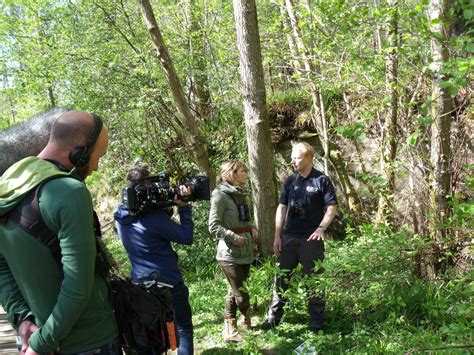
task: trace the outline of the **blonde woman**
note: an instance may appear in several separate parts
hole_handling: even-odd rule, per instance
[[[211,206],[209,220],[209,231],[218,239],[217,254],[216,258],[229,283],[228,293],[225,302],[224,331],[224,341],[229,342],[242,342],[242,337],[237,329],[236,318],[238,309],[242,316],[241,327],[247,330],[251,328],[249,294],[241,289],[244,282],[249,276],[250,266],[255,257],[254,253],[257,234],[257,230],[251,223],[250,213],[248,201],[248,194],[244,189],[247,178],[247,168],[243,162],[236,160],[224,162],[220,168],[217,179],[217,187],[213,190],[211,198]]]

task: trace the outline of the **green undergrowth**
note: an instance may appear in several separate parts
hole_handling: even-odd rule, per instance
[[[194,320],[196,354],[294,354],[296,348],[306,348],[299,353],[312,353],[313,349],[322,354],[359,353],[363,354],[382,353],[410,353],[471,354],[474,348],[474,300],[473,271],[460,275],[449,268],[434,282],[429,283],[419,279],[415,273],[417,256],[420,248],[426,247],[427,241],[400,228],[394,230],[386,226],[376,228],[370,224],[360,226],[357,232],[349,229],[345,241],[326,241],[326,260],[317,268],[324,268],[324,273],[310,277],[303,277],[296,273],[286,294],[291,301],[287,306],[283,321],[277,329],[267,332],[260,331],[257,327],[264,321],[271,298],[271,291],[274,275],[277,271],[274,257],[260,260],[252,267],[251,274],[246,286],[251,296],[252,312],[252,324],[257,328],[244,334],[243,344],[225,344],[222,336],[224,301],[227,290],[227,283],[215,260],[216,242],[207,230],[208,205],[201,203],[194,208],[195,238],[193,246],[175,246],[190,294]],[[309,331],[305,297],[307,289],[325,293],[327,322],[324,332],[315,335]],[[110,228],[106,234],[107,246],[117,261],[124,276],[129,273],[129,263],[117,235]]]
[[[286,295],[292,300],[287,306],[283,321],[277,329],[267,332],[257,329],[244,333],[244,342],[240,345],[224,343],[222,336],[224,301],[228,284],[213,259],[197,264],[193,272],[186,272],[186,281],[190,289],[194,318],[197,354],[294,354],[296,348],[306,348],[300,353],[312,353],[313,349],[322,354],[350,352],[357,353],[419,353],[423,352],[468,354],[472,352],[474,344],[473,297],[472,272],[460,278],[448,271],[433,283],[422,282],[413,273],[415,256],[419,246],[423,245],[421,238],[411,237],[404,231],[395,232],[386,227],[376,229],[370,225],[361,226],[360,236],[356,237],[350,231],[349,238],[341,242],[327,241],[326,259],[322,265],[324,274],[307,278],[295,275]],[[253,267],[247,287],[251,295],[253,311],[252,325],[258,326],[263,322],[271,299],[271,288],[274,274],[277,270],[274,258],[269,258]],[[325,331],[315,335],[309,331],[304,291],[308,289],[325,290],[327,323]]]

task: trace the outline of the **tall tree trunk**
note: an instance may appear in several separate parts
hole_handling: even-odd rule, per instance
[[[196,120],[187,103],[185,95],[177,74],[166,46],[163,39],[151,6],[148,0],[140,0],[140,6],[145,23],[150,35],[167,78],[175,104],[180,115],[181,123],[188,134],[186,141],[182,142],[188,147],[187,151],[195,156],[196,162],[199,167],[210,179],[212,185],[214,185],[215,175],[211,167],[206,147],[202,136],[198,128]]]
[[[294,42],[296,44],[298,56],[296,59],[299,61],[299,56],[301,56],[303,62],[304,68],[302,77],[306,78],[309,82],[310,92],[313,103],[313,108],[315,112],[314,120],[313,121],[323,139],[327,136],[325,119],[322,114],[324,110],[322,106],[321,96],[319,90],[312,77],[316,72],[308,51],[304,43],[299,24],[299,20],[295,11],[293,3],[294,0],[285,0],[285,6],[289,19],[293,34]],[[329,155],[329,151],[327,151],[327,142],[323,141],[323,146],[325,150],[324,163],[326,169],[327,167],[327,162]],[[300,73],[302,72],[301,68],[296,68]]]
[[[449,36],[449,26],[448,11],[451,5],[451,0],[430,0],[428,8],[428,15],[431,22],[430,26],[432,33],[431,48],[433,63],[432,69],[433,75],[433,96],[432,114],[433,122],[431,126],[431,163],[432,167],[431,178],[431,190],[430,194],[431,200],[432,216],[430,226],[433,245],[432,256],[426,266],[428,279],[435,279],[439,267],[435,264],[439,256],[439,251],[442,247],[441,243],[449,240],[448,231],[443,226],[449,215],[449,209],[446,197],[450,194],[450,184],[451,180],[450,167],[451,145],[450,145],[452,102],[448,89],[442,85],[447,79],[444,73],[444,69],[449,60],[448,44]]]
[[[239,62],[244,104],[244,112],[247,136],[249,163],[253,194],[254,212],[256,222],[262,244],[262,252],[264,256],[272,255],[272,249],[274,233],[274,221],[277,201],[276,192],[273,151],[271,141],[269,120],[266,103],[266,98],[258,24],[255,0],[233,0],[237,37],[237,45],[239,52]]]
[[[53,107],[57,106],[56,105],[56,102],[54,93],[53,86],[51,83],[49,86],[48,84],[48,97],[50,102],[50,106]]]
[[[291,75],[295,70],[299,72],[300,65],[298,52],[293,37],[291,33],[292,31],[288,18],[285,7],[282,5],[279,6],[281,18],[283,29],[286,35],[287,40],[291,58],[290,64],[287,64],[292,68],[287,68],[285,71],[286,80],[291,86]]]
[[[408,152],[408,183],[409,191],[408,210],[414,235],[421,236],[426,235],[428,224],[426,220],[426,214],[428,201],[424,199],[429,181],[428,177],[429,167],[429,151],[427,146],[421,138]],[[405,126],[409,127],[406,132],[408,141],[411,135],[419,128],[419,124],[415,124],[414,129],[410,127],[413,126],[414,117],[417,112],[415,104],[420,93],[426,73],[426,68],[418,76],[417,82],[411,94],[411,98],[405,106],[405,115],[404,120]],[[416,258],[415,271],[420,277],[423,269],[423,255],[419,253]]]
[[[398,144],[397,140],[398,120],[398,64],[398,0],[389,0],[390,8],[390,19],[388,25],[389,45],[386,63],[386,87],[387,94],[390,98],[390,108],[388,114],[386,115],[382,133],[382,138],[380,164],[386,180],[385,187],[379,198],[377,218],[377,222],[387,221],[393,210],[393,199],[395,184],[395,175],[394,166]]]
[[[202,23],[202,16],[201,9],[197,8],[196,4],[196,0],[189,0],[188,6],[189,28],[189,41],[190,53],[192,61],[193,88],[196,99],[196,108],[202,120],[208,120],[211,110],[211,97],[208,88],[207,68],[205,60],[205,51],[203,43],[201,21]]]

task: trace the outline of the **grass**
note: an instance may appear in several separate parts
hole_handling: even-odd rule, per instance
[[[199,273],[199,279],[194,278],[195,272],[186,275],[194,317],[196,354],[297,354],[295,349],[304,346],[303,354],[313,353],[308,349],[316,349],[319,354],[355,353],[360,354],[410,353],[471,354],[474,348],[474,311],[472,307],[474,292],[471,275],[457,280],[450,280],[434,285],[420,281],[406,282],[407,274],[400,274],[396,268],[389,270],[368,270],[356,279],[347,281],[343,287],[331,288],[332,292],[326,295],[326,312],[327,322],[325,331],[315,334],[309,331],[305,299],[301,289],[301,283],[306,281],[297,278],[292,281],[288,293],[292,301],[288,304],[282,323],[276,329],[266,332],[259,330],[257,326],[263,323],[270,302],[273,267],[272,259],[258,268],[253,268],[249,281],[253,303],[252,325],[257,327],[249,332],[243,332],[244,340],[242,344],[226,344],[222,338],[224,302],[227,288],[226,280],[216,265],[212,267],[210,262],[206,266],[207,273]],[[349,252],[338,245],[328,249],[328,256],[340,262],[339,267],[345,262],[343,254]],[[375,279],[369,287],[358,287],[362,277],[371,277]],[[399,275],[400,280],[392,280],[390,272]],[[379,280],[379,272],[387,276],[387,280]],[[348,246],[352,254],[356,245]]]
[[[473,344],[473,333],[469,336],[469,329],[444,329],[429,322],[422,324],[416,324],[412,321],[404,318],[382,320],[378,323],[374,323],[370,320],[365,321],[363,317],[353,317],[353,322],[347,322],[347,318],[340,323],[337,318],[342,312],[331,308],[332,298],[328,298],[329,306],[327,310],[328,323],[325,332],[315,334],[309,331],[305,306],[299,303],[288,309],[280,326],[273,330],[265,332],[257,328],[247,332],[242,332],[244,339],[242,344],[226,344],[222,338],[224,301],[227,286],[224,278],[216,276],[215,278],[198,282],[187,281],[191,292],[191,299],[195,329],[195,345],[197,354],[293,354],[304,342],[307,350],[300,353],[311,353],[308,349],[315,348],[322,354],[359,353],[363,354],[382,353],[419,353],[454,354],[472,354]],[[258,326],[264,321],[271,294],[268,289],[268,301],[254,306],[252,320],[252,326]],[[468,321],[467,326],[473,329],[473,321]],[[349,313],[346,318],[352,317]]]
[[[313,347],[319,354],[334,354],[349,353],[362,354],[409,353],[472,354],[474,349],[474,303],[473,270],[460,277],[449,271],[439,275],[440,280],[433,283],[424,282],[414,275],[413,259],[415,240],[401,231],[394,232],[387,229],[377,229],[366,227],[361,235],[341,242],[327,242],[324,276],[309,278],[294,277],[287,292],[290,302],[287,306],[282,323],[276,329],[266,332],[257,329],[265,319],[270,300],[273,276],[276,270],[274,257],[265,261],[257,268],[253,266],[247,286],[253,307],[252,324],[257,328],[243,333],[244,341],[240,344],[226,344],[222,338],[224,305],[227,288],[227,283],[214,258],[215,246],[211,238],[200,235],[192,247],[177,248],[186,282],[189,288],[195,331],[195,342],[196,354],[294,354],[302,345],[307,349],[299,353],[308,354]],[[324,332],[314,334],[309,331],[304,288],[316,289],[322,286],[326,291],[326,326]],[[125,271],[129,267],[123,250],[117,237],[107,233],[107,245]]]

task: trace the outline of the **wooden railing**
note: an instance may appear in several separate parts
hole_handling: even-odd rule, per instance
[[[8,323],[6,315],[3,309],[0,306],[0,354],[19,354],[16,348],[15,335],[13,329],[9,323]]]

